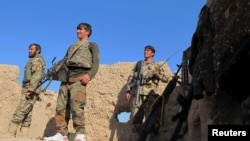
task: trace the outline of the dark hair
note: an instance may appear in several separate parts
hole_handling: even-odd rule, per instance
[[[155,52],[155,48],[153,47],[154,46],[148,45],[144,47],[146,48],[144,49],[150,49],[154,54]]]
[[[33,43],[29,45],[29,49],[31,46],[35,46],[36,50],[39,50],[39,55],[41,52],[41,46],[40,45],[36,43]]]
[[[92,28],[90,24],[86,23],[80,23],[79,25],[78,23],[77,29],[79,29],[84,28],[84,29],[89,31],[89,33],[88,37],[90,37],[92,33]]]

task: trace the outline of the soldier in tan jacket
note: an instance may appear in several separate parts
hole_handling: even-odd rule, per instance
[[[134,126],[133,128],[134,132],[139,133],[140,133],[142,122],[143,124],[143,119],[147,118],[147,117],[150,112],[150,108],[153,103],[159,95],[158,89],[158,85],[159,81],[166,83],[168,82],[168,78],[165,73],[164,69],[162,68],[161,64],[156,63],[153,59],[153,58],[155,54],[155,49],[153,46],[149,45],[144,47],[144,60],[138,61],[132,71],[132,73],[127,85],[126,98],[129,101],[133,98],[131,113]],[[136,136],[135,138],[139,137],[138,135],[134,135]],[[155,126],[158,126],[159,129],[159,124]]]

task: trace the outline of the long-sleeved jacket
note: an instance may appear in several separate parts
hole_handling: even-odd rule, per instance
[[[40,94],[41,90],[41,87],[37,88],[41,80],[45,73],[46,64],[42,55],[38,54],[35,57],[31,58],[30,58],[25,67],[23,82],[22,88],[23,86],[23,91],[21,92],[26,92],[28,91],[33,92],[37,94]]]
[[[141,61],[137,62],[132,71],[129,79],[127,85],[127,91],[129,91],[132,89],[136,89],[137,86],[136,81],[137,80],[139,75],[141,74],[142,78],[140,87],[140,91],[139,89],[141,95],[148,95],[151,90],[154,90],[154,92],[158,93],[157,87],[160,80],[161,81],[165,83],[169,82],[168,81],[168,77],[166,75],[164,70],[161,66],[161,65],[155,62],[149,63],[144,62],[146,61]],[[152,75],[153,71],[155,71],[156,69],[159,73],[159,77],[156,77]]]

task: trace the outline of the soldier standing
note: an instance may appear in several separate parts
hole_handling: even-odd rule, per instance
[[[135,138],[138,138],[138,134],[140,133],[142,124],[143,123],[143,119],[147,118],[148,114],[150,113],[150,109],[153,103],[159,95],[158,89],[157,88],[159,81],[166,83],[168,82],[168,79],[161,65],[152,60],[155,54],[155,49],[152,45],[147,45],[144,49],[144,60],[138,61],[132,71],[131,78],[128,82],[127,87],[126,94],[126,98],[129,102],[132,96],[133,98],[131,113],[133,119],[132,121],[134,126],[132,130],[136,133]],[[156,131],[159,127],[159,123],[158,122],[156,125]],[[139,81],[136,79],[141,79],[139,84],[135,81]],[[138,94],[138,99],[136,98],[137,96]],[[133,92],[137,90],[137,92]]]
[[[13,117],[9,125],[9,127],[7,133],[2,136],[5,137],[16,137],[17,130],[20,124],[20,130],[24,136],[28,136],[28,131],[31,124],[33,107],[35,103],[38,99],[40,97],[38,97],[41,92],[41,87],[39,87],[40,84],[45,72],[46,65],[44,59],[41,54],[41,48],[39,44],[34,43],[29,45],[29,60],[26,65],[24,75],[22,87],[21,96],[20,102],[15,111],[13,115]]]
[[[243,52],[241,57],[236,57],[243,59],[237,63],[237,59],[234,59],[234,55],[238,55],[238,51],[244,48],[248,48],[247,43],[245,47],[244,46],[244,42],[249,36],[249,30],[244,30],[249,28],[249,20],[245,20],[243,14],[247,13],[249,10],[248,0],[242,1],[234,1],[225,4],[226,0],[223,1],[209,0],[203,7],[200,12],[196,30],[193,36],[190,49],[189,67],[191,75],[192,75],[193,99],[188,118],[188,140],[193,141],[207,141],[209,136],[208,125],[242,125],[241,101],[245,94],[249,94],[245,91],[240,91],[245,85],[240,83],[240,87],[237,83],[239,83],[238,78],[240,78],[234,70],[241,70],[236,64],[240,62],[243,64],[248,61],[245,57]],[[244,74],[248,71],[240,71],[240,73]],[[242,23],[239,27],[237,23]],[[234,64],[237,69],[233,68]]]
[[[56,111],[55,118],[56,123],[57,131],[56,135],[49,137],[44,137],[44,141],[49,141],[68,140],[67,135],[68,137],[68,128],[67,113],[67,105],[70,105],[70,109],[72,114],[73,126],[76,131],[75,141],[86,141],[85,131],[85,127],[84,106],[86,105],[86,101],[87,97],[86,90],[87,85],[97,72],[99,68],[99,49],[97,44],[89,41],[89,37],[90,37],[92,33],[92,29],[90,24],[86,23],[80,23],[77,27],[77,36],[79,40],[68,48],[67,52],[65,57],[67,57],[66,64],[68,71],[68,77],[67,82],[61,82],[59,93],[57,101]]]

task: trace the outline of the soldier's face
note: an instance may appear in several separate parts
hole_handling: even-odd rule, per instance
[[[144,50],[144,57],[147,58],[153,57],[154,53],[152,52],[153,51],[147,48]]]
[[[80,39],[86,38],[89,34],[89,31],[82,27],[78,28],[77,29],[77,37]]]
[[[38,53],[38,51],[35,46],[31,46],[29,49],[29,58],[31,58],[35,57]]]

